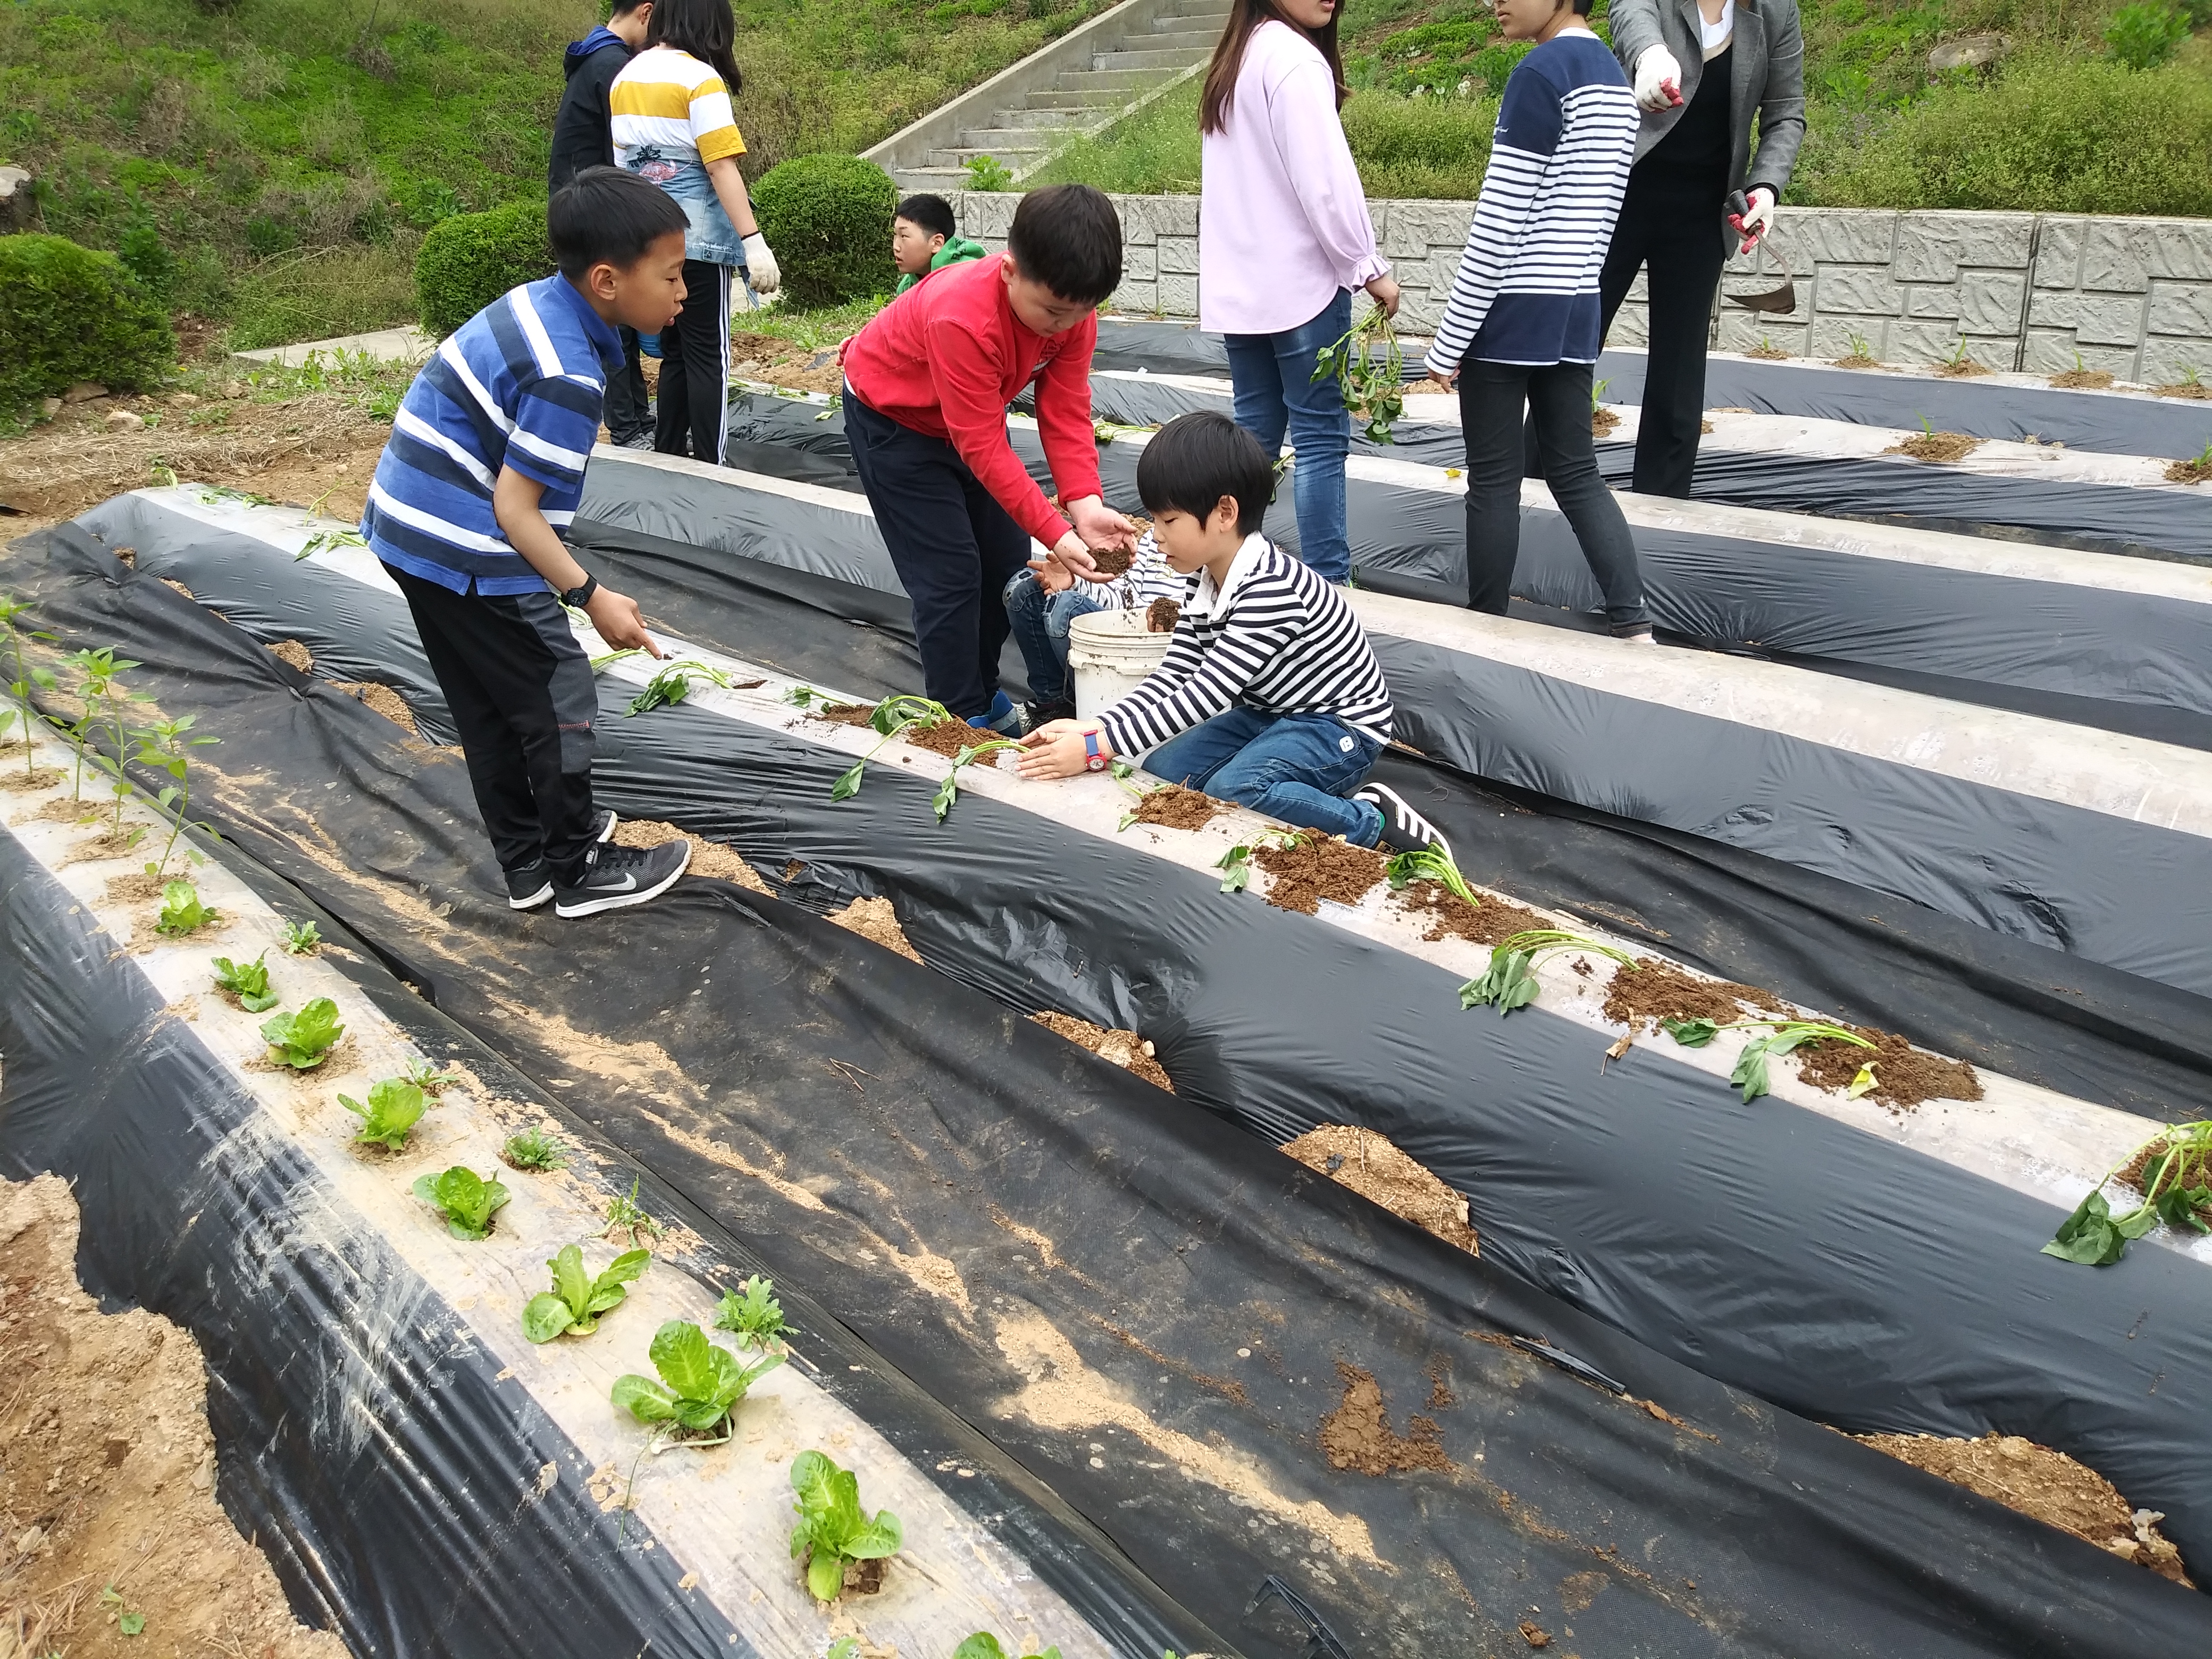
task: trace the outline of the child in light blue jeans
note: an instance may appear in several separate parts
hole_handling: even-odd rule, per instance
[[[1034,730],[1048,720],[1074,717],[1073,690],[1067,666],[1072,623],[1079,616],[1108,610],[1146,610],[1156,599],[1182,599],[1187,582],[1170,569],[1149,529],[1139,538],[1129,571],[1097,584],[1070,578],[1058,565],[1040,561],[1014,575],[1002,594],[1014,638],[1023,655],[1031,696],[1024,711],[1024,731]]]

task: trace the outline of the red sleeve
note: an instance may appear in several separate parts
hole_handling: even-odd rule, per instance
[[[1066,336],[1066,343],[1040,376],[1035,399],[1042,445],[1060,499],[1066,502],[1103,495],[1088,378],[1096,344],[1097,322],[1095,312]]]
[[[939,413],[954,448],[991,495],[1031,536],[1049,548],[1073,528],[1052,506],[1011,447],[1006,429],[1006,402],[998,364],[987,354],[983,337],[963,319],[947,317],[933,320],[928,332],[928,366]]]

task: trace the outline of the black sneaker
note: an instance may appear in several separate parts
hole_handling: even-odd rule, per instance
[[[1059,720],[1072,720],[1077,717],[1076,705],[1071,699],[1063,699],[1025,703],[1021,709],[1021,731],[1024,735],[1035,732],[1049,722]]]
[[[1452,856],[1449,844],[1437,830],[1395,791],[1381,784],[1369,784],[1349,798],[1372,805],[1381,812],[1384,820],[1380,841],[1393,850],[1406,851],[1422,847],[1432,848],[1448,859]]]
[[[520,911],[535,908],[553,896],[554,890],[550,868],[542,856],[519,868],[505,872],[510,908]],[[602,846],[610,841],[620,820],[611,809],[599,809],[594,813],[592,841]]]
[[[554,895],[556,914],[568,919],[643,903],[665,891],[685,872],[690,855],[690,842],[678,839],[648,849],[608,846],[593,848],[580,881],[575,885],[556,884]]]

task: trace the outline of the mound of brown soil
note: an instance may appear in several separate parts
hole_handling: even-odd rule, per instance
[[[828,915],[826,920],[918,963],[923,961],[904,933],[890,901],[884,896],[857,898],[842,910]]]
[[[1285,1154],[1456,1248],[1479,1255],[1478,1238],[1469,1222],[1468,1200],[1385,1138],[1370,1130],[1347,1125],[1324,1125],[1293,1139],[1280,1148]]]
[[[1440,1444],[1440,1429],[1432,1419],[1418,1415],[1408,1418],[1412,1435],[1401,1437],[1390,1426],[1380,1387],[1370,1372],[1340,1361],[1337,1366],[1345,1388],[1340,1405],[1321,1420],[1319,1443],[1332,1468],[1372,1475],[1418,1471],[1447,1472],[1454,1467]]]
[[[1722,1024],[1747,1017],[1747,1011],[1759,1015],[1787,1015],[1790,1011],[1771,994],[1747,985],[1698,977],[1671,963],[1639,957],[1636,971],[1619,969],[1610,982],[1603,1010],[1607,1018],[1636,1030],[1658,1028],[1662,1019],[1709,1019]]]
[[[1620,424],[1620,417],[1615,410],[1601,406],[1593,410],[1591,418],[1591,428],[1594,437],[1603,437],[1613,432]]]
[[[1899,1035],[1847,1024],[1844,1027],[1875,1043],[1873,1051],[1835,1041],[1809,1043],[1793,1051],[1801,1079],[1818,1087],[1838,1091],[1848,1091],[1862,1066],[1872,1064],[1876,1081],[1869,1097],[1880,1103],[1903,1109],[1931,1099],[1980,1100],[1984,1092],[1978,1073],[1971,1065],[1918,1049]]]
[[[1401,908],[1411,916],[1428,922],[1424,937],[1431,942],[1455,938],[1493,946],[1515,933],[1552,927],[1552,921],[1526,908],[1493,896],[1483,898],[1479,905],[1472,905],[1439,883],[1421,881],[1402,889],[1397,896]]]
[[[2063,372],[2050,378],[2049,386],[2059,389],[2108,389],[2113,383],[2115,376],[2111,372],[2080,368]]]
[[[2163,475],[2166,482],[2191,484],[2212,482],[2212,449],[2208,449],[2206,455],[2197,459],[2175,460],[2170,463]]]
[[[272,655],[303,674],[313,672],[313,661],[311,653],[301,641],[288,639],[276,641],[266,647]]]
[[[1306,831],[1294,844],[1261,848],[1253,854],[1253,862],[1273,878],[1265,896],[1268,902],[1286,909],[1316,915],[1319,900],[1326,898],[1348,906],[1355,904],[1383,878],[1387,862],[1382,854],[1368,848],[1353,847],[1340,839]]]
[[[51,1175],[0,1187],[0,1548],[8,1560],[0,1653],[117,1659],[137,1654],[246,1654],[259,1659],[344,1659],[341,1642],[295,1624],[270,1566],[239,1534],[215,1499],[216,1454],[205,1413],[206,1375],[191,1337],[164,1319],[136,1308],[106,1316],[76,1283],[78,1216],[66,1182]],[[144,1620],[141,1636],[125,1638],[118,1624],[125,1613]],[[121,1601],[103,1603],[101,1590],[111,1586]]]
[[[1224,804],[1200,792],[1179,785],[1166,784],[1147,791],[1139,800],[1134,812],[1135,823],[1193,831],[1202,827],[1225,807]]]
[[[690,842],[691,855],[686,874],[729,881],[763,895],[771,892],[763,878],[733,849],[659,821],[629,819],[618,823],[613,837],[615,844],[635,848],[650,848],[678,839]]]
[[[961,750],[988,742],[1006,740],[1004,733],[973,727],[957,718],[926,726],[917,724],[903,727],[899,734],[901,740],[949,759],[957,759]],[[993,750],[991,755],[979,758],[978,764],[992,764],[1000,750]]]
[[[1913,434],[1882,453],[1900,453],[1918,460],[1933,463],[1954,463],[1964,459],[1981,445],[1984,440],[1948,431]]]
[[[1173,599],[1163,597],[1153,599],[1147,609],[1146,620],[1148,632],[1172,632],[1180,621],[1181,604]]]
[[[857,727],[866,727],[869,725],[877,705],[867,703],[817,704],[805,712],[809,717],[830,723]]]
[[[2075,1459],[2017,1437],[1991,1435],[1979,1438],[1877,1434],[1856,1437],[1862,1443],[2146,1567],[2190,1587],[2178,1549],[2158,1533],[2154,1512],[2135,1510],[2109,1481]]]
[[[2212,389],[2197,381],[2180,381],[2152,388],[2155,395],[2197,400],[2212,399]]]
[[[1947,359],[1936,365],[1934,372],[1939,378],[1972,378],[1987,374],[1992,372],[1990,368],[1968,356],[1962,356],[1954,359]]]
[[[1042,1011],[1030,1017],[1037,1024],[1167,1091],[1174,1092],[1172,1081],[1154,1056],[1153,1045],[1133,1031],[1105,1029],[1059,1012]]]
[[[1744,355],[1755,360],[1777,362],[1788,360],[1790,355],[1788,351],[1763,339],[1759,345],[1747,349]]]
[[[411,708],[396,691],[380,683],[371,681],[333,682],[332,689],[354,697],[375,713],[399,726],[411,736],[419,736],[419,729]]]
[[[1834,360],[1832,366],[1850,369],[1873,369],[1883,367],[1878,360],[1863,354],[1855,353],[1838,360]]]

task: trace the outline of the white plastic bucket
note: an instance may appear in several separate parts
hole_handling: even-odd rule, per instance
[[[1145,610],[1113,610],[1089,613],[1074,618],[1071,625],[1069,662],[1079,717],[1093,716],[1123,696],[1159,666],[1173,635],[1148,631]]]

